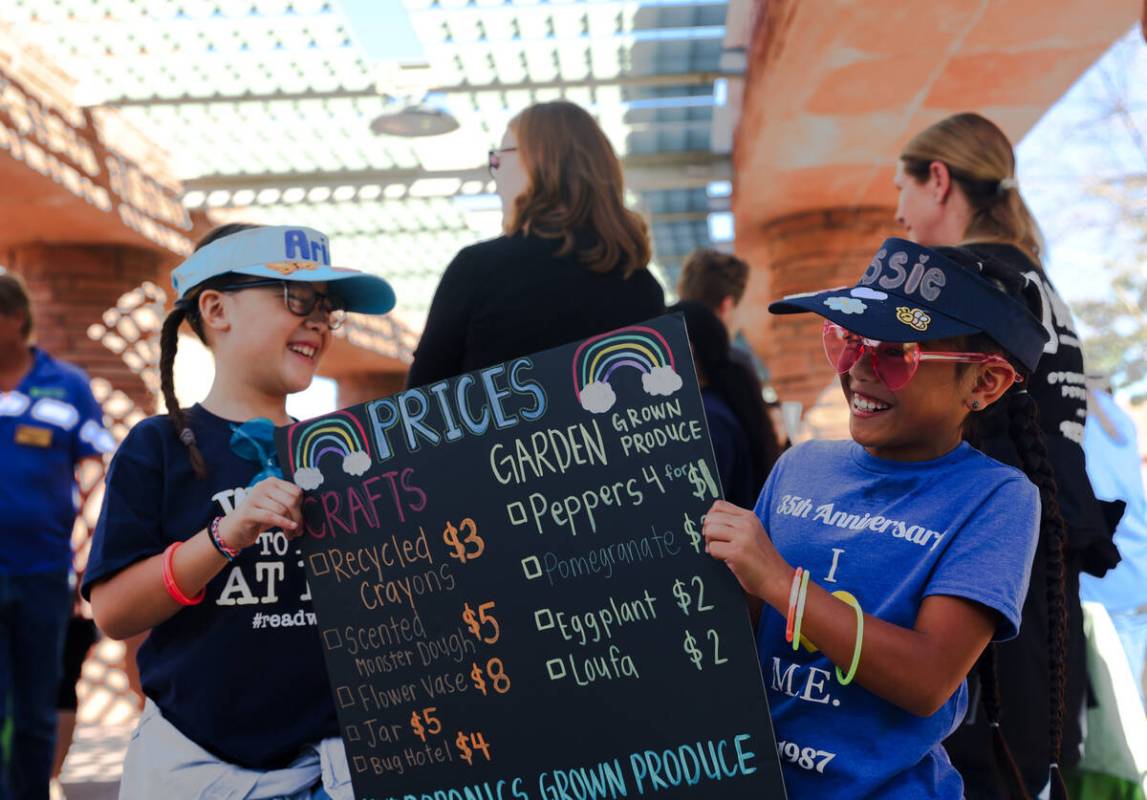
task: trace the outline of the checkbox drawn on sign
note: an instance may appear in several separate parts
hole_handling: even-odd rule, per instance
[[[343,644],[340,632],[335,628],[325,630],[323,634],[325,644],[328,650],[335,650],[341,648]]]
[[[549,609],[540,609],[535,612],[535,620],[536,626],[539,631],[543,631],[548,630],[554,627],[554,619],[552,613]]]
[[[341,708],[345,708],[352,707],[355,703],[353,694],[349,687],[338,687],[337,692],[336,692]]]
[[[361,733],[356,725],[351,724],[346,726],[345,731],[347,741],[352,742],[357,742],[361,740]]]
[[[315,576],[326,575],[330,570],[329,562],[325,551],[311,555],[310,559],[310,563],[312,571]]]
[[[354,765],[355,772],[360,774],[367,771],[368,765],[365,756],[354,756],[352,760]]]
[[[516,526],[522,525],[526,523],[528,519],[524,504],[520,501],[516,501],[511,503],[507,504],[506,508],[509,519],[512,524]]]
[[[532,580],[541,576],[542,571],[539,559],[535,556],[530,556],[523,559],[521,562],[525,576],[528,580]]]
[[[566,670],[564,661],[559,658],[547,660],[546,665],[547,671],[551,680],[560,680],[566,676]]]

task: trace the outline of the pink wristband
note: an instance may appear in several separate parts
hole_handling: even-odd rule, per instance
[[[184,542],[174,542],[166,548],[163,558],[163,581],[169,596],[182,606],[189,606],[196,605],[202,602],[205,596],[205,589],[193,598],[188,598],[179,588],[175,581],[173,573],[173,562],[174,554]]]
[[[216,548],[228,561],[232,561],[241,554],[241,549],[231,547],[226,544],[219,532],[220,525],[224,518],[221,516],[216,516],[212,521],[208,529],[210,539]]]

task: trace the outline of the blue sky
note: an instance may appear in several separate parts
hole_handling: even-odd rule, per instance
[[[1042,228],[1047,244],[1046,268],[1068,304],[1084,298],[1102,296],[1106,286],[1105,267],[1113,261],[1131,259],[1143,264],[1144,246],[1136,240],[1136,229],[1120,219],[1111,202],[1100,198],[1099,193],[1118,187],[1127,175],[1147,175],[1147,144],[1136,144],[1136,137],[1147,132],[1147,47],[1137,25],[1120,40],[1053,106],[1017,147],[1018,175],[1022,192]],[[1118,104],[1128,109],[1124,116],[1112,111]]]
[[[372,60],[410,62],[422,59],[422,47],[414,31],[401,0],[340,0],[340,5],[350,21],[353,35]]]

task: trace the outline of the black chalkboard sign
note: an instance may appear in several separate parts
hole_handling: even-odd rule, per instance
[[[784,799],[782,778],[744,597],[727,568],[704,553],[700,521],[720,490],[683,320],[668,316],[303,422],[277,432],[281,462],[305,494],[302,549],[358,800],[577,800],[624,797]]]

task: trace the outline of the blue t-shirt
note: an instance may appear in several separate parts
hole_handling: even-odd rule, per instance
[[[1089,413],[1084,432],[1087,473],[1096,497],[1106,500],[1123,500],[1128,504],[1115,532],[1115,541],[1122,559],[1118,565],[1101,579],[1085,573],[1080,575],[1080,599],[1101,603],[1111,612],[1133,611],[1145,603],[1147,581],[1147,498],[1144,493],[1138,437],[1133,419],[1117,405],[1113,397],[1105,392],[1092,392],[1091,399],[1099,407],[1099,413]]]
[[[853,441],[805,443],[785,453],[775,466],[755,509],[781,555],[791,564],[811,571],[812,581],[829,591],[845,590],[856,598],[864,612],[901,627],[913,628],[923,599],[930,595],[948,595],[973,600],[999,612],[998,641],[1016,636],[1038,534],[1039,490],[1019,471],[994,461],[965,443],[935,461],[901,462],[875,458]],[[789,795],[793,799],[848,797],[915,800],[964,797],[962,782],[940,742],[961,722],[967,707],[966,682],[933,716],[918,717],[867,691],[856,682],[841,687],[832,664],[822,653],[794,652],[785,639],[785,617],[767,608],[758,630],[758,649]]]
[[[288,541],[280,531],[269,531],[211,580],[202,603],[182,609],[153,629],[137,654],[144,692],[185,736],[229,763],[264,770],[284,767],[306,746],[338,734],[336,716],[298,543]],[[188,410],[188,419],[207,464],[207,479],[198,479],[168,417],[152,417],[137,424],[123,442],[109,469],[103,506],[93,541],[82,592],[135,562],[163,552],[171,542],[186,540],[206,528],[214,517],[232,512],[260,467],[236,455],[229,446],[235,425],[196,406]]]
[[[33,348],[33,366],[15,390],[0,393],[0,462],[3,466],[0,495],[0,574],[15,575],[68,571],[72,567],[70,539],[78,510],[74,469],[81,460],[112,452],[116,442],[104,427],[102,409],[93,397],[87,375],[79,368],[52,358],[46,352]]]

